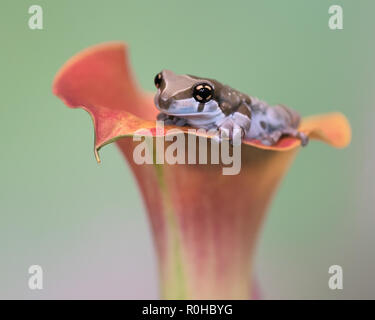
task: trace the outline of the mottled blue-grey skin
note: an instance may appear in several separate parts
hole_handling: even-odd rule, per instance
[[[189,125],[195,128],[212,129],[217,129],[232,140],[235,133],[239,132],[242,138],[255,139],[259,140],[266,145],[274,145],[283,135],[292,136],[301,140],[302,145],[307,145],[308,137],[297,129],[301,119],[297,112],[282,105],[271,106],[256,98],[240,92],[215,80],[188,75],[178,75],[169,70],[163,70],[156,76],[157,82],[157,92],[154,100],[156,106],[160,112],[157,119],[162,120],[167,124],[182,125]],[[211,89],[208,99],[201,103],[201,97],[194,94],[194,88],[199,88],[203,86]]]

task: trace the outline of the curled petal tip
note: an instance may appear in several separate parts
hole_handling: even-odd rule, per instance
[[[94,109],[98,106],[114,111],[125,111],[130,112],[142,118],[147,116],[151,111],[145,110],[143,104],[144,94],[139,88],[131,71],[126,43],[118,42],[110,42],[97,45],[84,50],[75,55],[66,62],[57,73],[54,79],[52,87],[53,93],[63,100],[70,108],[84,107],[90,110]]]
[[[301,125],[301,130],[305,132],[309,137],[313,139],[322,141],[334,147],[339,148],[343,148],[349,145],[351,140],[351,128],[348,119],[342,113],[338,112],[329,113],[320,115],[305,117]]]

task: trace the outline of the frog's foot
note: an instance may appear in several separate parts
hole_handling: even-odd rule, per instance
[[[269,134],[263,134],[260,138],[262,144],[269,145],[273,145],[277,143],[283,135],[286,136],[290,136],[296,138],[300,140],[302,146],[306,146],[307,145],[309,140],[308,136],[304,133],[295,129],[287,129],[283,130],[278,130],[274,131]]]
[[[297,137],[297,138],[301,140],[301,144],[303,147],[307,145],[309,141],[309,137],[304,133],[302,132],[298,132]]]
[[[308,136],[304,133],[295,129],[285,129],[287,130],[283,130],[282,134],[285,135],[293,137],[298,139],[301,141],[301,145],[304,146],[305,146],[308,144],[309,140]]]
[[[164,113],[159,113],[157,116],[157,120],[159,121],[163,121],[165,125],[169,125],[184,126],[187,124],[186,120],[178,117],[168,115]]]
[[[278,142],[282,135],[283,134],[282,131],[276,130],[278,131],[274,131],[269,134],[268,133],[264,133],[260,136],[260,140],[262,143],[262,144],[270,146],[275,144]]]
[[[233,144],[240,144],[245,134],[250,128],[251,120],[246,116],[238,112],[236,112],[226,117],[220,122],[217,125],[219,131],[218,133],[219,137],[218,138],[221,142],[223,138],[227,138]]]
[[[162,121],[167,125],[172,124],[171,122],[173,121],[173,117],[170,116],[164,113],[159,113],[157,116],[157,121]]]

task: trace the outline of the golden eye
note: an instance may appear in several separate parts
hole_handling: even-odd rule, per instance
[[[162,76],[161,72],[157,74],[154,79],[154,83],[156,88],[159,88],[162,82]]]
[[[205,103],[212,99],[214,90],[212,86],[210,84],[206,83],[202,83],[195,86],[193,92],[193,96],[195,100],[201,103]]]

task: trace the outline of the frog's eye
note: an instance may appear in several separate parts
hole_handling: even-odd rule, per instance
[[[213,87],[210,84],[206,83],[202,83],[195,86],[193,92],[193,96],[195,100],[201,103],[205,103],[212,99],[214,90],[213,91]]]
[[[161,86],[162,80],[162,76],[161,72],[157,74],[154,79],[154,83],[157,89],[158,88]]]

